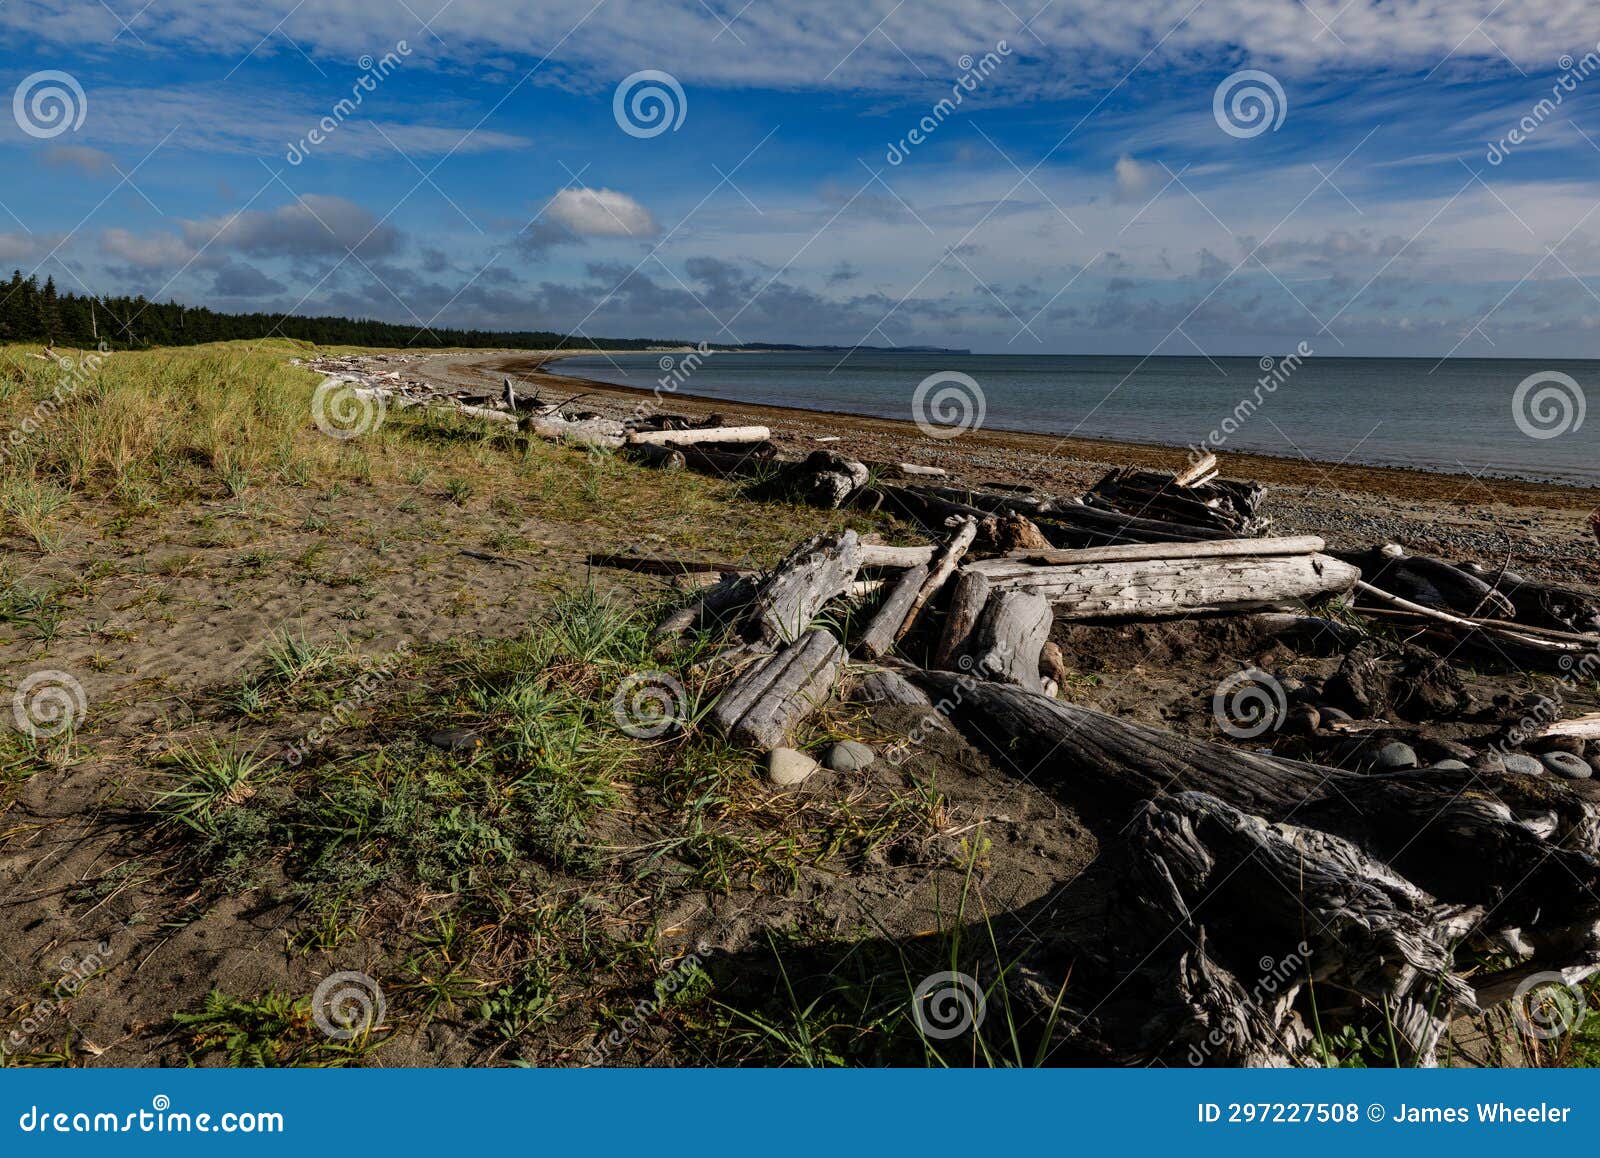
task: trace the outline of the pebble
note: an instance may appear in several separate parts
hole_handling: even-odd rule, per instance
[[[452,729],[434,733],[427,738],[430,744],[445,751],[455,753],[468,753],[475,752],[482,747],[483,741],[480,735],[472,730],[462,729]]]
[[[1331,705],[1322,704],[1316,706],[1322,723],[1327,725],[1355,723],[1354,719],[1348,712]]]
[[[1400,770],[1416,768],[1419,762],[1416,752],[1410,745],[1399,742],[1394,742],[1384,746],[1378,753],[1376,764],[1380,770]]]
[[[1588,779],[1592,774],[1589,763],[1580,757],[1564,751],[1550,751],[1541,755],[1540,759],[1544,766],[1559,777],[1570,780]]]
[[[852,772],[862,770],[874,762],[876,754],[869,745],[853,740],[845,740],[833,744],[825,754],[823,764],[831,770],[841,772]]]
[[[794,786],[802,783],[820,768],[819,764],[806,754],[791,748],[779,747],[770,751],[766,758],[767,776],[770,783],[782,787]]]
[[[1435,770],[1469,770],[1469,766],[1464,762],[1460,760],[1452,758],[1448,758],[1435,762],[1431,767]]]
[[[1522,753],[1505,753],[1503,757],[1506,772],[1528,775],[1541,775],[1544,771],[1544,765],[1537,759]]]

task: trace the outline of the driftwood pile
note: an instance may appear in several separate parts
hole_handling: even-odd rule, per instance
[[[1589,680],[1600,673],[1600,606],[1592,594],[1533,581],[1503,568],[1410,555],[1391,545],[1356,554],[1333,552],[1317,537],[1265,538],[1261,486],[1220,479],[1213,459],[1177,473],[1113,470],[1081,497],[1055,497],[1019,487],[960,488],[921,464],[861,462],[828,449],[785,460],[764,428],[666,416],[620,421],[509,392],[491,405],[459,408],[551,441],[614,448],[654,467],[762,479],[809,503],[887,510],[924,527],[935,541],[910,548],[867,543],[850,530],[806,539],[768,573],[728,571],[657,625],[663,642],[702,630],[725,642],[708,667],[715,694],[707,725],[735,743],[767,751],[787,746],[808,717],[838,696],[903,707],[962,734],[1061,795],[1100,834],[1110,887],[1093,920],[1053,912],[1040,948],[1006,980],[1017,1003],[1058,1035],[1089,1037],[1113,1060],[1266,1065],[1317,1064],[1316,1039],[1360,1023],[1386,1026],[1403,1063],[1431,1064],[1451,1019],[1511,999],[1524,979],[1549,971],[1574,982],[1600,969],[1600,810],[1566,780],[1546,774],[1519,749],[1576,759],[1600,738],[1600,718],[1536,714],[1500,735],[1491,753],[1437,742],[1432,765],[1369,756],[1409,720],[1447,718],[1467,703],[1449,657],[1460,649],[1552,662]],[[1313,700],[1296,698],[1288,716],[1310,760],[1289,759],[1118,718],[1059,699],[1069,671],[1050,633],[1057,622],[1100,624],[1194,616],[1245,616],[1283,638],[1297,635],[1343,657]],[[1331,617],[1315,605],[1342,599],[1347,609]]]
[[[883,547],[848,531],[809,538],[766,574],[728,574],[660,624],[663,639],[711,629],[728,641],[714,662],[722,682],[708,724],[733,742],[768,751],[788,745],[806,718],[837,697],[908,706],[942,726],[950,725],[1063,796],[1086,820],[1100,820],[1114,885],[1102,919],[1070,924],[1027,962],[1016,998],[1025,1006],[1071,973],[1075,987],[1130,985],[1118,1002],[1076,1021],[1042,1005],[1039,1018],[1060,1033],[1090,1035],[1113,1058],[1264,1065],[1318,1064],[1317,1037],[1363,1020],[1390,1026],[1401,1061],[1430,1065],[1452,1019],[1510,999],[1523,978],[1550,970],[1574,980],[1600,969],[1600,810],[1556,776],[1515,775],[1505,763],[1355,770],[1336,760],[1295,760],[1134,723],[1059,699],[1067,667],[1050,637],[1053,625],[1250,614],[1279,634],[1305,628],[1346,657],[1324,691],[1355,707],[1332,732],[1351,744],[1384,722],[1365,722],[1359,694],[1389,680],[1363,711],[1390,711],[1399,696],[1447,708],[1454,676],[1441,656],[1415,648],[1415,639],[1574,642],[1600,652],[1594,597],[1509,575],[1379,550],[1358,556],[1330,554],[1321,539],[1218,535],[1225,523],[1259,530],[1261,488],[1203,477],[1184,486],[1124,472],[1097,487],[1128,505],[1114,509],[1028,494],[971,492],[925,483],[855,485],[845,499],[896,505],[936,534],[926,547]],[[1577,744],[1600,737],[1600,717],[1539,722],[1508,745]],[[1352,599],[1379,632],[1316,614],[1315,604]],[[861,474],[828,454],[789,467],[857,480]],[[1264,990],[1261,961],[1293,963]],[[1099,545],[1007,547],[1019,537],[1033,544],[1100,539]],[[1386,642],[1391,625],[1415,630],[1406,644]]]

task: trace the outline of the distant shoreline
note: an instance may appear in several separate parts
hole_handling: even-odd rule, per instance
[[[1258,451],[1220,451],[1232,474],[1244,474],[1285,485],[1306,480],[1289,476],[1315,469],[1353,488],[1391,495],[1419,489],[1432,495],[1445,479],[1471,483],[1497,491],[1515,490],[1514,506],[1529,503],[1529,489],[1571,496],[1573,501],[1547,504],[1560,507],[1595,507],[1600,504],[1600,486],[1495,474],[1474,475],[1464,471],[1405,465],[1344,463]],[[1014,443],[1047,444],[1064,456],[1169,467],[1188,451],[1183,444],[1052,434],[988,424],[952,441],[962,443],[972,440]],[[911,420],[783,403],[722,398],[679,389],[669,396],[720,409],[737,407],[746,412],[767,410],[795,416],[811,415],[857,423],[886,424],[911,435],[921,435]],[[512,371],[511,361],[527,362],[514,372],[542,375],[565,384],[581,386],[585,392],[614,391],[631,396],[654,396],[655,390],[596,379],[543,367],[567,358],[608,353],[638,355],[641,351],[577,351],[511,352],[501,368]],[[1403,485],[1403,479],[1434,480],[1417,487]],[[673,353],[679,350],[664,348],[653,353]]]

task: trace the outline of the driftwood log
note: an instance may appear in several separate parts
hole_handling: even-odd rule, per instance
[[[770,645],[777,646],[799,638],[828,601],[849,592],[862,563],[862,546],[855,532],[848,530],[836,534],[815,536],[801,543],[769,574],[756,593],[746,638],[758,638]]]
[[[1059,794],[1114,843],[1128,842],[1128,817],[1135,817],[1124,875],[1132,873],[1124,927],[1083,951],[1125,963],[1144,946],[1164,978],[1142,1033],[1179,1032],[1161,1020],[1243,1018],[1227,1057],[1272,1061],[1295,1055],[1296,1034],[1278,1043],[1284,1010],[1239,1007],[1252,953],[1281,957],[1304,937],[1322,1000],[1341,993],[1365,1010],[1389,1013],[1411,1059],[1428,1062],[1443,1019],[1474,1008],[1472,993],[1449,962],[1513,952],[1515,967],[1591,972],[1600,960],[1600,815],[1563,784],[1544,778],[1434,768],[1364,775],[1194,740],[997,683],[930,671],[909,673],[968,736]],[[1504,992],[1503,975],[1490,969],[1471,978],[1478,995]],[[1195,1011],[1194,999],[1207,993],[1216,1001]]]
[[[1048,639],[1053,619],[1050,603],[1040,594],[1020,590],[1002,590],[991,595],[973,631],[969,651],[972,670],[983,677],[1021,686],[1032,691],[1044,690],[1041,675],[1041,650]]]
[[[647,431],[635,430],[626,435],[629,445],[651,445],[680,447],[701,444],[726,444],[763,443],[770,440],[771,431],[765,426],[744,426],[740,427],[721,427]]]
[[[1169,560],[1165,559],[1041,566],[1008,559],[984,560],[970,564],[970,569],[984,573],[994,588],[1038,591],[1056,605],[1059,617],[1076,620],[1165,617],[1256,609],[1276,609],[1350,590],[1361,577],[1356,568],[1324,554],[1255,557],[1225,557]]]
[[[990,597],[991,586],[987,576],[968,567],[961,571],[953,590],[951,599],[938,642],[931,657],[930,667],[952,671],[967,651],[968,642],[979,617]]]
[[[976,536],[978,522],[967,517],[958,526],[956,530],[939,554],[937,559],[907,610],[905,618],[898,630],[897,638],[902,638],[911,631],[921,610],[952,575]]]
[[[855,653],[869,660],[875,660],[892,650],[906,616],[928,577],[931,567],[924,563],[903,572],[877,610],[855,646]]]
[[[1517,615],[1512,600],[1479,577],[1437,559],[1401,554],[1398,547],[1387,547],[1356,554],[1344,554],[1340,557],[1361,569],[1364,581],[1372,586],[1421,606],[1462,616],[1511,619]]]
[[[844,651],[836,638],[827,630],[815,629],[803,633],[795,642],[745,670],[721,694],[710,712],[710,724],[734,743],[767,750],[785,744],[793,727],[830,697],[844,661]]]

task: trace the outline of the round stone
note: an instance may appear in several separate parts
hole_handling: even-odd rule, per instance
[[[806,754],[791,748],[779,747],[769,752],[766,759],[767,777],[772,784],[783,787],[801,784],[820,768],[819,764]]]
[[[483,744],[482,738],[476,732],[465,729],[452,729],[434,733],[428,737],[430,744],[445,751],[460,754],[470,754],[476,752]]]
[[[1431,766],[1435,770],[1469,770],[1469,766],[1465,762],[1451,758],[1438,761]]]
[[[831,770],[841,772],[853,772],[866,768],[874,762],[876,754],[870,746],[854,740],[845,740],[833,744],[825,754],[823,764]]]
[[[1564,751],[1551,751],[1541,755],[1540,760],[1552,773],[1564,779],[1573,780],[1589,779],[1593,772],[1587,761],[1580,757]]]
[[[1511,773],[1529,775],[1541,775],[1545,770],[1544,766],[1539,760],[1522,753],[1504,753],[1503,758],[1505,770]]]
[[[1400,742],[1393,742],[1386,745],[1378,752],[1376,766],[1382,770],[1402,770],[1416,768],[1419,762],[1416,752],[1410,745]]]

